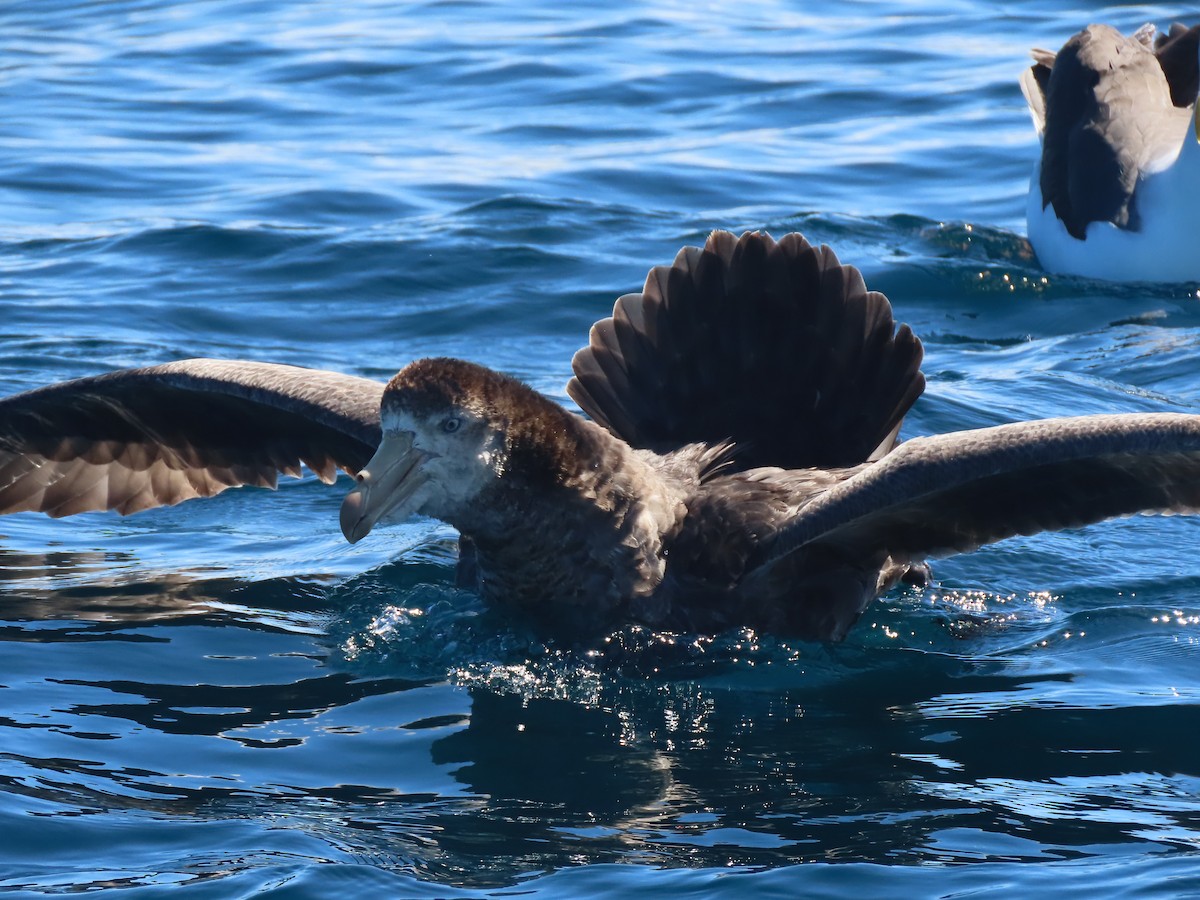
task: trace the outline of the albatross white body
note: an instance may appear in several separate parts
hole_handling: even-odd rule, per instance
[[[1176,158],[1160,171],[1142,174],[1136,194],[1141,215],[1141,229],[1134,231],[1107,221],[1089,222],[1084,241],[1071,236],[1051,205],[1044,205],[1040,185],[1040,160],[1034,167],[1027,207],[1027,234],[1042,267],[1051,272],[1119,282],[1200,282],[1200,143],[1193,128],[1186,131]]]

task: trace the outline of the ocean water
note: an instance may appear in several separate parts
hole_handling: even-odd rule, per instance
[[[310,478],[129,517],[95,513],[57,521],[27,513],[0,519],[0,892],[129,896],[673,897],[677,896],[1174,897],[1200,892],[1200,572],[1197,519],[1138,518],[1004,543],[938,563],[930,588],[890,592],[837,647],[742,633],[683,639],[624,631],[588,650],[542,644],[453,585],[454,534],[436,522],[412,521],[347,546],[335,523],[345,481],[331,489]],[[1116,286],[1044,275],[1023,238],[1024,196],[1037,145],[1016,81],[1031,46],[1055,46],[1088,21],[1166,25],[1188,7],[933,1],[554,4],[550,3],[228,0],[31,0],[0,5],[0,390],[9,393],[76,376],[190,356],[251,358],[324,367],[382,379],[420,355],[459,355],[511,372],[563,401],[570,356],[619,295],[713,228],[801,231],[858,265],[925,342],[929,388],[905,424],[906,437],[1063,413],[1196,409],[1200,399],[1200,286]]]

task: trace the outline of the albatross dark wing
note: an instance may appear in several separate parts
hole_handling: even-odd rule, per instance
[[[763,233],[732,234],[718,231],[711,235],[704,248],[684,247],[672,264],[651,269],[642,292],[620,297],[611,316],[592,327],[589,346],[576,353],[568,392],[593,419],[634,446],[666,452],[692,442],[715,443],[731,439],[737,447],[736,467],[778,466],[786,468],[850,466],[891,448],[902,418],[923,389],[921,345],[906,326],[895,327],[889,302],[881,293],[867,291],[859,271],[840,264],[829,247],[813,247],[795,233],[777,242]]]
[[[379,442],[379,403],[384,385],[370,380],[331,372],[255,362],[194,359],[91,377],[50,386],[0,400],[0,514],[34,509],[58,517],[90,510],[114,509],[123,514],[215,494],[233,485],[275,486],[279,471],[298,476],[303,462],[329,483],[339,467],[353,473],[367,462]]]
[[[880,462],[865,468],[808,504],[759,554],[768,568],[795,550],[825,548],[844,559],[893,557],[898,563],[964,551],[1014,535],[1080,526],[1120,515],[1200,511],[1200,415],[1128,414],[1042,420],[909,440]]]
[[[1172,103],[1177,107],[1186,108],[1194,103],[1200,90],[1200,59],[1197,54],[1200,49],[1200,24],[1189,28],[1179,23],[1174,23],[1167,34],[1158,36],[1155,42],[1155,54],[1168,81]]]

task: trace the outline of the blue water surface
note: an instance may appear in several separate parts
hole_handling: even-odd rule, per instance
[[[310,478],[136,515],[8,516],[0,528],[0,892],[146,896],[936,897],[1175,897],[1200,892],[1200,571],[1197,520],[1136,518],[1005,543],[938,563],[931,588],[890,592],[837,647],[738,633],[695,639],[624,631],[590,649],[545,645],[453,586],[454,533],[436,522],[410,521],[349,547],[335,524],[341,493]],[[859,266],[924,340],[929,388],[906,423],[906,437],[1047,415],[1197,408],[1200,396],[1198,285],[1115,286],[1044,275],[1023,238],[1024,197],[1037,144],[1016,80],[1032,46],[1055,46],[1088,21],[1165,26],[1190,8],[966,0],[571,4],[529,1],[40,0],[0,4],[0,392],[9,393],[80,375],[192,356],[267,359],[384,378],[420,355],[460,355],[512,373],[564,402],[570,356],[617,297],[713,228],[800,230]]]

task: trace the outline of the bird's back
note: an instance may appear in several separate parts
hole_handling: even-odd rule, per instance
[[[755,564],[761,547],[804,503],[844,477],[845,472],[887,453],[894,445],[902,419],[924,388],[921,345],[906,326],[896,327],[887,297],[867,290],[858,270],[840,264],[830,248],[812,246],[796,233],[776,242],[766,234],[715,232],[703,248],[684,248],[671,266],[653,268],[641,293],[620,297],[612,316],[593,327],[589,346],[576,354],[569,393],[592,418],[629,444],[663,453],[661,468],[670,468],[685,446],[729,444],[727,452],[713,453],[689,492],[686,516],[665,542],[667,565],[656,612],[669,627],[712,632],[734,624],[770,624],[774,618],[796,616],[803,587],[751,596],[742,580]],[[856,614],[862,602],[857,570],[851,591]],[[877,574],[867,574],[873,593]]]

